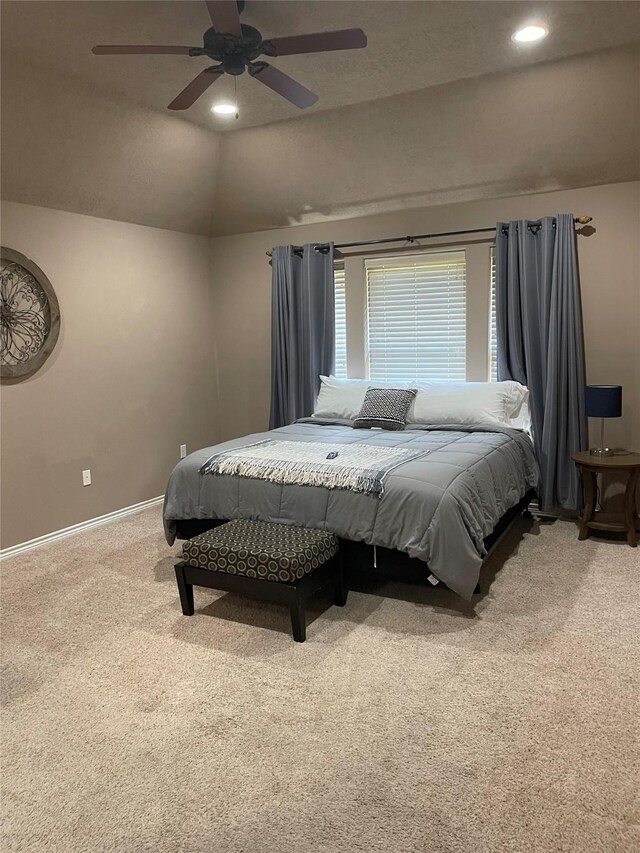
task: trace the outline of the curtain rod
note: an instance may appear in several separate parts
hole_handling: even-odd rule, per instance
[[[496,230],[496,226],[485,228],[467,229],[445,232],[439,232],[428,234],[380,239],[348,243],[334,244],[334,249],[352,248],[373,245],[387,244],[400,242],[407,243],[414,243],[420,240],[426,239],[482,233],[487,233]],[[585,225],[592,221],[592,216],[580,216],[574,218],[574,224]],[[326,244],[318,244],[313,247],[317,251],[328,251]],[[530,222],[528,227],[533,228],[541,225],[540,221]],[[268,251],[267,256],[271,257],[272,252]]]

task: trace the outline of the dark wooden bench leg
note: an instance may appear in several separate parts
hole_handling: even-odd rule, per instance
[[[193,585],[187,582],[184,573],[184,567],[180,564],[176,564],[175,569],[176,577],[183,614],[189,616],[194,614],[194,598]]]
[[[290,609],[293,637],[296,642],[304,642],[306,639],[306,619],[304,603],[301,599],[297,599],[290,604]]]
[[[335,583],[334,600],[335,605],[343,607],[346,604],[348,595],[348,587],[345,570],[343,562],[342,555],[338,555],[339,565],[338,575]]]

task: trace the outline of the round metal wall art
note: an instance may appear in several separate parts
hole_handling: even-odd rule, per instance
[[[60,326],[60,315],[58,301],[52,286],[45,274],[36,264],[19,252],[0,246],[0,377],[6,380],[30,376],[42,366],[53,350],[58,338]]]

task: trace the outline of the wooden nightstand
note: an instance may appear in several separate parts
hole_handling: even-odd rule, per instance
[[[579,469],[584,487],[585,499],[585,506],[579,521],[580,528],[578,539],[583,540],[589,537],[590,530],[600,530],[626,533],[628,544],[633,547],[637,546],[637,536],[639,520],[636,510],[636,488],[640,475],[640,453],[628,453],[604,457],[591,456],[588,450],[571,455]],[[597,474],[608,471],[626,471],[628,475],[624,501],[624,511],[619,513],[595,511],[597,492]]]

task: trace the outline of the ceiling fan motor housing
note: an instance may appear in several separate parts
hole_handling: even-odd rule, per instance
[[[236,76],[241,75],[246,70],[246,66],[251,63],[264,52],[262,35],[258,30],[246,24],[241,24],[242,37],[217,32],[213,27],[206,31],[203,39],[204,45],[202,53],[212,59],[221,63],[224,69],[225,73]]]

